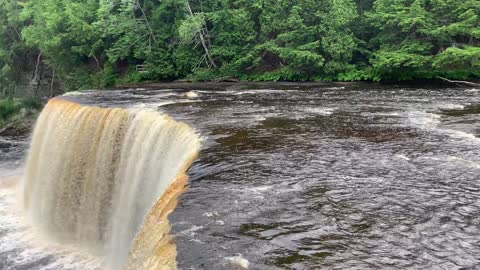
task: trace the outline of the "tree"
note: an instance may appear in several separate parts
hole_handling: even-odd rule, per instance
[[[20,33],[22,26],[21,22],[18,19],[18,15],[20,11],[20,7],[17,1],[0,0],[0,82],[0,90],[3,96],[11,98],[14,94],[16,86],[15,84],[19,79],[19,75],[22,68],[21,64],[28,55],[29,50],[23,43]]]
[[[460,79],[479,78],[480,2],[476,0],[232,0],[113,0],[0,0],[1,29],[0,52],[0,81],[4,92],[11,92],[20,70],[27,63],[33,62],[37,79],[46,63],[55,72],[55,76],[64,82],[69,89],[104,87],[120,83],[148,80],[171,80],[187,77],[200,80],[234,77],[247,80],[397,80],[444,77]],[[146,66],[146,72],[137,72],[136,65]]]

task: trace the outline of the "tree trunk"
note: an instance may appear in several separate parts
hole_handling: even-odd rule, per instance
[[[35,66],[34,75],[32,79],[31,85],[32,84],[34,84],[38,79],[39,66],[41,61],[42,53],[43,52],[40,52],[37,57],[37,61]]]
[[[42,53],[41,51],[38,55],[36,64],[34,72],[34,75],[30,84],[33,86],[34,85],[36,85],[33,94],[34,97],[38,96],[38,92],[40,87],[41,81],[42,71],[41,73],[40,66],[42,54]]]
[[[202,46],[205,52],[205,54],[207,58],[211,65],[215,68],[217,68],[217,66],[210,54],[209,51],[208,47],[206,43],[204,35],[201,29],[198,33],[199,37],[201,41]],[[185,0],[186,7],[188,12],[189,12],[190,16],[193,16],[193,13],[188,0]]]
[[[55,70],[56,69],[52,68],[52,75],[50,87],[50,98],[52,98],[54,96],[53,93],[54,80],[55,76]]]

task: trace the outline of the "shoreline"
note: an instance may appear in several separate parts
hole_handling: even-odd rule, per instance
[[[432,87],[439,88],[473,88],[476,86],[460,85],[456,83],[448,82],[438,79],[425,80],[400,81],[383,81],[379,82],[367,81],[353,81],[349,82],[341,81],[234,81],[195,81],[187,80],[165,81],[149,81],[134,83],[121,84],[106,88],[108,90],[123,90],[135,88],[144,88],[148,89],[159,88],[168,88],[173,86],[187,90],[193,90],[198,89],[200,90],[209,89],[213,90],[222,89],[229,87],[242,89],[246,87],[251,87],[255,89],[263,87],[269,87],[273,86],[278,87],[286,87],[295,89],[299,89],[315,87],[354,87],[354,88],[363,86],[368,87],[374,86],[381,87],[423,87],[428,88]],[[475,83],[480,82],[480,80],[474,80]]]

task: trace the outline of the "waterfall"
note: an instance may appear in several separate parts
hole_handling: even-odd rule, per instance
[[[108,269],[176,269],[176,250],[169,236],[170,226],[166,217],[175,208],[178,196],[183,190],[187,182],[186,171],[199,152],[201,140],[189,126],[175,121],[168,116],[157,112],[83,106],[63,99],[51,99],[40,115],[34,130],[22,186],[22,201],[28,221],[48,240],[71,245],[105,258]]]

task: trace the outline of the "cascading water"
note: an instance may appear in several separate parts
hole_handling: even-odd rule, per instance
[[[47,238],[60,243],[71,244],[99,256],[104,256],[109,269],[176,269],[176,250],[169,237],[170,227],[166,216],[175,208],[177,197],[183,190],[187,180],[186,171],[199,152],[201,140],[188,125],[176,122],[164,114],[148,111],[132,111],[121,109],[84,106],[61,99],[51,99],[37,120],[22,186],[22,202],[29,221]]]

